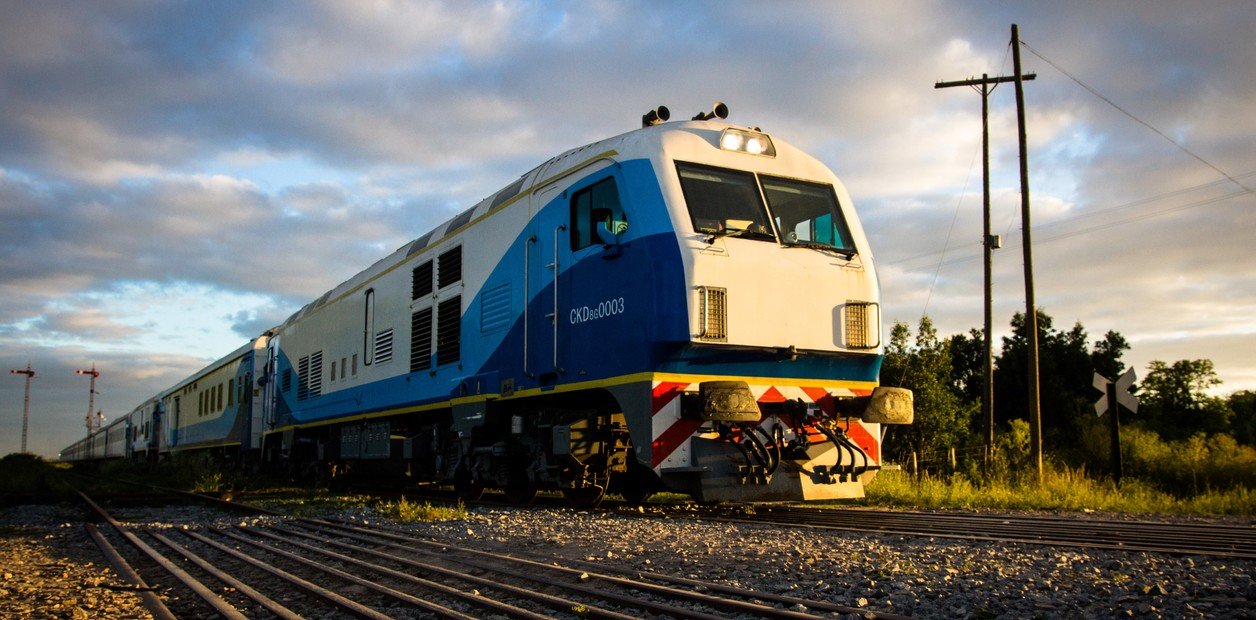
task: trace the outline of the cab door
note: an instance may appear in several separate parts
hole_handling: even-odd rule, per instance
[[[564,210],[558,205],[552,205],[532,218],[525,244],[525,372],[530,381],[542,386],[555,385],[563,372],[561,308],[567,303],[560,279],[570,253],[564,252],[567,227]],[[554,197],[554,191],[535,196],[533,200],[544,200],[544,196]]]
[[[620,181],[610,168],[586,178],[572,187],[568,200],[568,229],[561,242],[567,258],[566,267],[559,278],[560,300],[566,299],[559,320],[569,352],[568,363],[572,372],[587,377],[590,373],[605,374],[621,371],[615,365],[624,363],[623,354],[637,348],[643,335],[642,325],[629,323],[630,289],[636,286],[639,274],[632,273],[631,259],[625,260],[628,219]]]

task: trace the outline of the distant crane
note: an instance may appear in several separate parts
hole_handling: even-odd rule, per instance
[[[23,419],[21,441],[21,453],[27,453],[27,442],[30,394],[30,381],[35,375],[29,362],[24,370],[10,370],[11,374],[16,374],[25,375],[25,389]]]
[[[96,379],[100,374],[93,363],[91,370],[77,370],[76,374],[90,376],[89,395],[89,402],[87,414],[85,420],[89,437],[94,432],[103,426],[103,415],[99,414],[94,418],[92,414],[94,407],[94,397],[96,393],[95,386]]]

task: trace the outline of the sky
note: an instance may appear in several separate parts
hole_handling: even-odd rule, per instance
[[[343,280],[562,151],[637,128],[643,112],[663,104],[683,119],[724,100],[733,123],[756,126],[817,156],[847,184],[878,260],[885,325],[930,316],[943,336],[982,325],[980,94],[969,88],[934,89],[934,82],[1012,73],[1010,27],[1019,24],[1023,70],[1038,77],[1025,85],[1036,301],[1061,330],[1081,322],[1092,343],[1114,329],[1132,344],[1124,359],[1141,377],[1152,360],[1211,359],[1222,382],[1218,395],[1256,386],[1256,55],[1256,11],[1248,0],[1202,2],[604,2],[193,2],[0,0],[0,363],[10,370],[32,365],[29,451],[49,456],[85,435],[89,381],[74,370],[99,368],[95,407],[111,420],[275,324]],[[1006,83],[990,94],[992,222],[1004,245],[994,256],[995,337],[1025,308],[1014,88]],[[0,455],[20,449],[23,376],[0,379]]]

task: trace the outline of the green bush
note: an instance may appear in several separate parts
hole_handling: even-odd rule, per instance
[[[1123,472],[1126,479],[1137,479],[1163,491],[1182,496],[1195,495],[1205,491],[1241,488],[1256,488],[1256,448],[1239,444],[1232,436],[1222,434],[1207,436],[1200,432],[1187,439],[1167,441],[1155,432],[1138,425],[1129,425],[1121,429],[1121,444]],[[1111,475],[1110,432],[1105,424],[1096,423],[1082,430],[1080,453],[1094,472]]]
[[[24,501],[32,498],[53,501],[63,498],[70,490],[64,481],[62,474],[66,468],[64,464],[48,461],[39,456],[27,453],[12,453],[0,459],[0,501],[11,499]]]

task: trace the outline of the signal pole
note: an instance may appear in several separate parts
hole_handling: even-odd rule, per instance
[[[27,453],[27,443],[29,412],[30,392],[30,381],[35,376],[35,372],[31,368],[29,361],[24,370],[11,370],[10,374],[18,374],[25,375],[25,389],[21,444],[21,453]]]
[[[1037,472],[1039,485],[1043,479],[1043,464],[1039,374],[1038,330],[1034,292],[1032,254],[1030,206],[1023,85],[1019,44],[1019,30],[1016,24],[1011,25],[1011,36],[1018,123],[1023,247],[1026,299],[1025,325],[1028,348],[1028,402],[1030,417],[1031,445],[1031,457]]]
[[[989,469],[993,455],[994,429],[993,402],[992,310],[992,252],[1001,247],[1001,239],[990,232],[989,142],[988,119],[988,96],[998,84],[1015,81],[1015,76],[990,77],[984,73],[980,80],[973,78],[957,81],[935,83],[935,89],[963,86],[979,87],[982,101],[983,206],[983,234],[982,238],[984,270],[984,350],[983,373],[984,382],[982,403],[983,417],[986,421],[985,464]],[[1021,79],[1033,80],[1036,74],[1028,74]]]
[[[94,430],[98,430],[99,424],[95,423],[92,413],[94,408],[94,397],[96,393],[95,386],[96,379],[100,374],[93,363],[91,370],[77,370],[76,374],[90,376],[88,412],[86,418],[86,425],[89,437]]]

